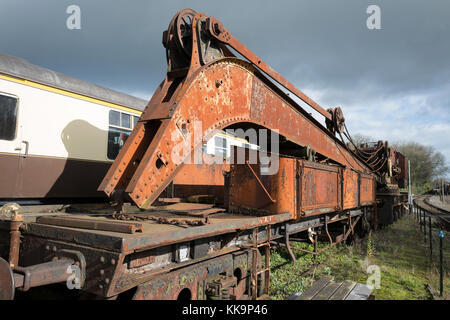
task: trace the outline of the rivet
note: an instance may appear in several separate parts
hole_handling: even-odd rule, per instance
[[[101,256],[100,260],[103,264],[105,262],[105,258],[102,256]]]
[[[111,259],[111,264],[114,265],[115,265],[116,262],[115,259]]]

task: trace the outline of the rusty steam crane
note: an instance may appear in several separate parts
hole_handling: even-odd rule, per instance
[[[12,213],[0,221],[0,255],[0,299],[12,298],[15,291],[67,281],[70,268],[80,271],[75,281],[81,292],[98,297],[113,299],[125,294],[135,299],[232,299],[257,298],[269,293],[271,245],[286,246],[291,254],[290,236],[295,234],[316,243],[320,237],[331,245],[344,241],[355,235],[390,223],[405,211],[406,195],[399,190],[406,187],[406,158],[383,142],[361,146],[354,144],[346,128],[342,110],[338,107],[325,110],[288,81],[236,39],[218,19],[185,8],[175,15],[163,35],[168,67],[166,76],[152,97],[131,134],[99,187],[118,204],[116,212],[112,209],[77,211],[73,213],[32,215]],[[182,170],[189,172],[190,165],[172,160],[174,147],[193,135],[197,121],[202,123],[200,135],[204,138],[190,145],[188,152],[181,156],[183,160],[202,148],[202,144],[218,130],[233,128],[268,129],[279,133],[278,170],[271,175],[262,175],[261,149],[256,152],[256,161],[249,161],[251,150],[244,149],[244,163],[230,163],[224,172],[221,204],[180,204],[158,207],[154,205]],[[289,91],[324,117],[326,126],[321,125],[284,91]],[[141,209],[130,212],[122,208],[123,201],[135,203]],[[342,135],[347,136],[350,144],[344,142]],[[315,250],[308,253],[316,255],[321,252]]]

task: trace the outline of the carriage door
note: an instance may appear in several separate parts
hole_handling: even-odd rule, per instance
[[[26,149],[21,139],[18,119],[19,109],[19,101],[18,97],[7,93],[0,92],[0,199],[11,198],[16,197],[18,179],[19,175],[19,164],[21,153]]]

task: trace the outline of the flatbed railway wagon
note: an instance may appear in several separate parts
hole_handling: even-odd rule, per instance
[[[341,108],[324,109],[295,87],[242,44],[216,19],[186,8],[176,14],[163,34],[168,66],[166,77],[155,92],[98,188],[116,202],[114,207],[74,207],[68,212],[31,213],[12,204],[3,208],[1,231],[0,287],[1,299],[12,299],[16,291],[38,290],[42,286],[59,283],[65,292],[106,299],[128,298],[139,299],[259,299],[269,294],[270,266],[270,249],[273,244],[287,247],[294,260],[290,244],[292,235],[314,242],[326,240],[331,246],[374,228],[390,223],[404,213],[407,195],[400,190],[406,185],[405,158],[386,143],[380,142],[362,147],[345,143],[341,134],[349,136]],[[231,161],[229,170],[223,173],[223,204],[175,202],[165,206],[154,205],[185,167],[184,163],[220,130],[237,130],[267,132],[271,142],[264,147],[263,139],[258,135],[257,148],[233,148],[233,158],[243,161]],[[325,117],[325,127],[287,94],[285,89]],[[189,144],[187,152],[173,153],[177,146],[184,145],[197,130],[202,139]],[[238,59],[230,48],[244,57]],[[315,250],[308,253],[316,255],[321,252]]]

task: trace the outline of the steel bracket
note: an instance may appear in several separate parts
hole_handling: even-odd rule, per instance
[[[75,261],[74,263],[80,270],[80,286],[83,287],[85,282],[86,276],[86,261],[84,255],[80,252],[75,250],[63,249],[62,249],[57,252],[57,255],[58,259],[67,258],[73,259]]]

